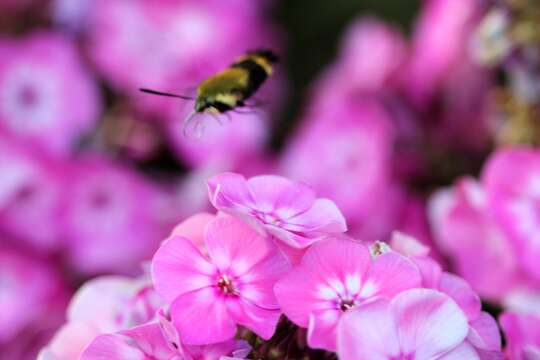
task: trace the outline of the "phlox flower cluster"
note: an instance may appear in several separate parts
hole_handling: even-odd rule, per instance
[[[406,234],[395,233],[390,244],[379,242],[368,244],[348,236],[345,218],[332,200],[319,198],[310,185],[274,175],[257,176],[247,179],[235,173],[224,173],[208,179],[209,197],[218,213],[197,213],[178,225],[155,252],[147,274],[140,278],[103,277],[89,282],[80,289],[69,305],[67,322],[40,355],[41,359],[124,359],[139,358],[163,360],[244,358],[253,352],[254,359],[270,355],[260,352],[260,341],[267,341],[275,357],[286,358],[289,354],[272,341],[279,323],[289,322],[302,329],[309,348],[336,352],[341,359],[467,359],[502,358],[501,341],[497,324],[489,314],[481,311],[480,299],[464,279],[441,270],[441,266],[429,256],[429,248]]]
[[[361,13],[346,26],[332,61],[308,84],[303,80],[326,54],[331,32],[308,21],[321,5],[352,18],[328,1],[220,0],[0,0],[0,360],[38,360],[353,359],[498,359],[521,360],[540,359],[540,149],[540,15],[537,1],[483,0],[372,1],[375,10],[413,10],[405,3],[418,3],[418,13],[408,23],[400,16],[397,24]],[[141,93],[140,87],[195,97],[200,82],[225,68],[249,50],[267,47],[281,57],[271,75],[249,100],[262,106],[236,108],[217,118],[202,113],[200,140],[183,134],[182,121],[193,109],[193,102]],[[339,18],[320,12],[329,25]]]

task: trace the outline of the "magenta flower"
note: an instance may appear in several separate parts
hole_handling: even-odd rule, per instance
[[[97,120],[100,109],[97,85],[83,67],[73,44],[66,38],[58,34],[42,32],[34,34],[22,40],[0,40],[0,104],[0,128],[26,141],[38,144],[42,148],[57,154],[66,154],[80,135],[94,125]]]
[[[312,347],[335,351],[336,327],[344,312],[376,298],[390,298],[404,290],[420,286],[420,274],[416,266],[405,257],[393,252],[388,252],[373,259],[367,246],[359,242],[346,239],[328,239],[313,244],[306,252],[299,265],[294,268],[282,279],[276,283],[275,293],[282,310],[288,318],[301,327],[308,328],[308,344]]]
[[[534,360],[540,358],[540,318],[538,315],[512,312],[505,312],[500,316],[499,321],[506,337],[507,341],[506,356],[511,360]]]
[[[423,8],[414,30],[411,58],[406,73],[407,88],[414,102],[422,106],[432,96],[453,67],[460,62],[467,58],[467,40],[479,19],[481,9],[481,1],[474,0],[466,1],[442,0],[424,2]]]
[[[97,360],[104,359],[117,360],[134,359],[163,360],[218,360],[227,355],[231,355],[239,359],[244,358],[250,351],[249,345],[245,342],[232,340],[217,344],[202,346],[185,346],[179,342],[177,334],[174,329],[169,328],[167,320],[163,319],[158,322],[146,324],[112,334],[107,334],[96,337],[88,346],[79,358],[83,360]]]
[[[78,359],[85,347],[96,337],[102,334],[115,332],[143,324],[156,318],[156,311],[163,305],[147,278],[132,278],[117,276],[103,276],[91,280],[84,284],[71,299],[67,312],[67,323],[61,327],[47,346],[40,352],[41,360],[52,359],[65,360]]]
[[[333,202],[327,199],[317,198],[314,189],[302,182],[294,182],[283,177],[267,175],[253,177],[247,180],[239,174],[225,173],[212,177],[208,182],[209,195],[212,203],[218,210],[240,217],[256,227],[264,230],[294,248],[304,248],[327,235],[341,233],[347,230],[345,220],[339,210]]]
[[[0,345],[2,357],[8,359],[34,359],[40,346],[47,341],[54,330],[62,324],[64,311],[68,297],[68,290],[55,268],[49,264],[8,248],[3,245],[0,248],[0,321],[2,325],[0,329]],[[5,238],[0,237],[0,244],[5,244]]]
[[[0,130],[0,232],[32,249],[44,254],[59,250],[63,244],[62,241],[60,211],[61,202],[63,198],[62,193],[64,179],[61,174],[64,167],[25,146],[25,143],[3,135]],[[29,222],[34,226],[28,226]]]
[[[140,262],[150,258],[160,239],[165,236],[169,228],[169,219],[163,218],[164,196],[161,190],[129,169],[115,166],[101,159],[93,158],[89,159],[80,159],[68,173],[70,185],[66,190],[63,218],[70,262],[78,270],[85,273],[93,273],[108,271],[124,273],[138,270]]]
[[[499,224],[492,215],[485,187],[473,179],[469,178],[463,178],[453,188],[440,190],[433,195],[430,201],[429,215],[434,232],[434,239],[441,252],[450,258],[454,271],[468,281],[479,294],[495,301],[499,301],[516,288],[522,286],[530,286],[531,282],[523,271],[514,246]]]
[[[390,171],[393,141],[393,130],[388,113],[381,103],[372,99],[358,99],[352,96],[340,96],[314,105],[298,134],[290,143],[281,160],[281,171],[287,177],[308,182],[322,196],[333,200],[345,216],[350,227],[356,224],[360,227],[371,222],[366,219],[390,205],[387,197],[388,189],[391,184]],[[385,214],[378,220],[386,220]]]
[[[220,217],[209,222],[200,232],[204,232],[204,242],[208,255],[203,254],[190,239],[175,234],[164,242],[154,256],[152,263],[152,278],[157,291],[169,305],[172,322],[178,331],[182,343],[189,345],[197,345],[221,342],[231,339],[236,333],[237,324],[242,325],[253,331],[263,338],[268,339],[272,336],[281,313],[273,292],[274,283],[288,270],[288,262],[278,251],[268,238],[263,237],[243,222],[231,217]]]
[[[428,256],[430,249],[413,238],[399,233],[395,233],[392,240],[392,248],[410,257],[413,262],[418,266],[422,275],[422,286],[426,288],[437,290],[449,296],[456,302],[467,318],[469,326],[469,332],[465,340],[467,348],[472,348],[472,351],[477,354],[479,358],[502,359],[501,344],[501,339],[499,330],[495,319],[487,313],[481,311],[481,302],[479,297],[465,280],[455,275],[443,271],[440,265],[434,260]]]
[[[536,281],[540,281],[540,268],[537,263],[540,255],[540,214],[537,209],[540,204],[540,152],[534,149],[524,148],[511,148],[496,152],[489,160],[483,171],[482,180],[485,186],[491,212],[496,220],[510,240],[513,250],[517,255],[521,264],[529,276],[533,277]]]
[[[362,305],[344,315],[338,326],[338,354],[340,359],[347,360],[378,359],[382,360],[405,359],[477,359],[472,347],[464,342],[468,332],[468,326],[466,316],[452,299],[444,294],[430,289],[410,289],[396,296],[393,300],[381,299]]]

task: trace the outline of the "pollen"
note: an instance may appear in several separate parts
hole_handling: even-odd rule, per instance
[[[221,290],[223,294],[228,295],[236,295],[237,293],[231,278],[227,275],[223,274],[219,278],[217,282],[217,287]]]

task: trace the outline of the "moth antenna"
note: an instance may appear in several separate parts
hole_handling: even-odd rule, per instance
[[[232,123],[232,118],[229,112],[225,112],[224,115],[226,116],[229,123]]]
[[[139,90],[142,92],[155,95],[162,96],[178,98],[185,100],[188,100],[192,101],[196,99],[194,98],[182,95],[164,92],[153,90],[145,88],[140,88]]]
[[[187,135],[187,129],[197,114],[198,114],[197,111],[193,110],[186,118],[184,121],[183,128],[183,134],[185,137],[189,137]]]

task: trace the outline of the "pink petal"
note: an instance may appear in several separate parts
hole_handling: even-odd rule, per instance
[[[300,264],[302,258],[305,253],[306,249],[299,249],[288,245],[276,238],[274,238],[274,242],[279,252],[281,252],[292,265],[296,265]]]
[[[300,250],[304,249],[313,243],[321,239],[321,237],[308,237],[307,235],[300,232],[298,233],[288,230],[289,225],[287,224],[277,226],[276,225],[267,224],[263,226],[267,233],[271,235],[275,238],[280,240],[287,246],[291,248]]]
[[[236,332],[236,324],[227,311],[226,298],[221,295],[215,287],[208,287],[181,295],[172,304],[170,310],[172,321],[178,331],[182,343],[189,345],[202,345],[212,343],[222,342],[233,338]]]
[[[440,265],[436,261],[429,257],[416,257],[412,259],[419,269],[422,277],[422,287],[431,288],[438,288],[442,274],[442,269]]]
[[[235,276],[239,276],[249,271],[252,267],[270,254],[276,251],[275,246],[267,239],[262,236],[248,225],[242,221],[232,217],[222,217],[216,219],[209,223],[206,229],[205,240],[209,255],[215,265],[222,271],[232,270]]]
[[[370,297],[376,294],[384,297],[391,298],[403,291],[412,288],[419,287],[421,283],[421,275],[416,265],[408,258],[395,252],[391,251],[375,257],[364,281],[362,292],[364,297]]]
[[[217,216],[209,213],[203,212],[191,216],[175,227],[172,232],[170,236],[181,236],[190,240],[197,246],[202,253],[206,252],[204,245],[204,230],[207,224]]]
[[[166,302],[171,303],[180,295],[194,290],[200,289],[213,284],[213,277],[216,271],[215,267],[205,258],[190,240],[179,236],[173,236],[164,242],[153,257],[151,270],[153,282],[157,292]]]
[[[263,339],[268,340],[274,335],[281,313],[279,310],[270,310],[264,309],[254,304],[247,300],[240,298],[229,298],[227,301],[227,307],[230,314],[238,324],[240,324],[251,330]]]
[[[315,200],[315,193],[313,189],[306,184],[301,182],[295,182],[280,176],[264,175],[250,178],[246,183],[256,203],[256,208],[260,211],[269,213],[274,211],[283,218],[288,218],[306,210],[312,205]]]
[[[408,256],[416,256],[420,257],[427,256],[430,250],[430,248],[419,241],[415,238],[411,236],[402,233],[396,230],[392,235],[390,243],[392,249],[403,255]]]
[[[247,186],[246,179],[241,175],[233,173],[222,173],[211,178],[207,182],[208,186],[210,201],[217,209],[224,210],[253,208],[255,204],[254,200]]]
[[[452,299],[443,293],[429,289],[412,289],[402,293],[393,299],[393,309],[399,329],[402,353],[408,354],[415,353],[415,359],[428,359],[446,352],[461,343],[468,334],[468,325],[466,316]]]
[[[314,277],[310,271],[302,267],[295,267],[285,276],[275,284],[274,291],[278,302],[285,315],[292,321],[299,326],[307,328],[309,323],[309,315],[316,310],[325,310],[333,308],[334,304],[319,294],[317,285],[319,284],[318,279]]]
[[[469,320],[469,321],[477,318],[481,310],[481,304],[480,299],[467,282],[458,276],[445,272],[444,272],[440,279],[438,290],[448,295],[458,304]]]
[[[385,299],[381,299],[360,306],[345,313],[342,317],[339,323],[337,333],[337,352],[340,360],[388,360],[389,357],[397,357],[400,353],[400,347],[397,327],[391,311],[391,305],[389,301]]]
[[[78,359],[85,348],[94,338],[100,334],[98,330],[90,325],[80,322],[68,322],[60,328],[58,332],[57,332],[47,348],[50,352],[53,359],[57,358],[60,359]]]
[[[313,206],[308,210],[287,220],[287,224],[286,228],[293,231],[313,231],[329,233],[341,233],[347,231],[346,221],[336,204],[330,200],[326,199],[317,199],[313,204]]]
[[[140,350],[128,343],[128,339],[119,335],[108,334],[106,335],[101,335],[96,338],[90,343],[81,356],[79,360],[102,360],[106,359],[111,360],[145,360],[146,358],[145,354]]]
[[[338,279],[344,281],[346,277],[357,273],[363,280],[371,262],[371,257],[368,247],[360,242],[344,238],[328,238],[312,245],[306,252],[301,262],[301,266],[306,268],[315,276],[323,281]]]
[[[182,354],[181,344],[177,344],[173,345],[169,340],[165,338],[159,323],[149,323],[126,330],[119,333],[120,334],[129,337],[129,343],[136,347],[152,358],[159,359],[168,359]]]
[[[499,329],[496,321],[492,316],[485,312],[481,312],[478,317],[469,323],[470,327],[467,339],[475,348],[494,351],[501,351],[501,338]]]
[[[245,299],[258,306],[266,309],[279,310],[279,305],[274,294],[274,284],[280,279],[289,271],[290,265],[285,257],[275,250],[259,263],[255,265],[246,273],[241,276],[238,280],[240,282],[239,289],[240,295]]]
[[[481,359],[472,345],[466,341],[463,341],[462,343],[450,351],[439,357],[437,357],[437,360],[479,360]]]
[[[333,298],[332,289],[336,286],[343,286],[347,278],[354,277],[363,279],[371,261],[369,250],[364,244],[346,239],[328,239],[313,244],[306,252],[299,266],[294,267],[285,277],[277,282],[274,290],[279,303],[285,315],[299,326],[308,327],[310,314],[315,311],[322,310],[335,309],[336,305]]]
[[[337,333],[337,326],[342,314],[339,310],[332,309],[311,313],[309,321],[307,339],[309,347],[317,349],[322,349],[335,352],[337,347],[336,341]]]
[[[83,284],[73,297],[69,305],[67,312],[68,321],[73,322],[84,323],[102,332],[115,332],[119,330],[116,320],[116,316],[122,311],[125,306],[141,287],[140,282],[128,277],[118,276],[103,276],[91,280]]]

